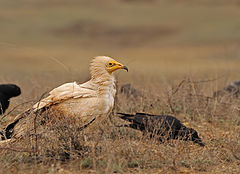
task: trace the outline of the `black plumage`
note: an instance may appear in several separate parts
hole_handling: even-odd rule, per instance
[[[134,88],[133,89],[132,85],[129,83],[122,85],[120,89],[120,92],[126,95],[127,99],[128,98],[131,96],[134,96],[132,97],[136,98],[141,96],[141,92]]]
[[[213,93],[213,97],[227,96],[231,96],[237,98],[240,96],[240,81],[238,80],[239,81],[234,81],[230,84],[221,90],[219,90]]]
[[[10,98],[15,97],[21,94],[21,90],[20,89],[17,85],[11,84],[1,84],[0,87],[0,114],[3,114],[5,111],[9,106],[10,100],[9,102]]]
[[[155,137],[162,141],[165,139],[167,140],[172,139],[177,139],[187,141],[192,141],[195,143],[200,144],[198,145],[203,146],[205,145],[202,141],[200,137],[198,135],[197,131],[191,128],[188,128],[184,125],[176,118],[172,116],[166,115],[155,115],[143,113],[137,113],[134,115],[132,114],[118,113],[120,118],[127,121],[131,122],[131,124],[125,125],[122,126],[127,127],[128,127],[139,130],[143,132],[143,134],[149,134],[151,138]]]

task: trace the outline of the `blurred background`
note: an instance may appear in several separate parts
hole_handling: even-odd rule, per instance
[[[0,83],[16,83],[22,87],[23,97],[32,98],[36,93],[38,97],[41,92],[51,89],[65,82],[74,80],[82,82],[88,79],[89,75],[88,68],[90,60],[96,55],[108,55],[125,64],[129,67],[130,73],[118,72],[117,76],[122,83],[130,82],[145,86],[150,81],[154,83],[179,81],[187,76],[202,79],[212,79],[220,77],[224,77],[226,81],[239,80],[240,70],[240,4],[238,0],[129,0],[103,0],[99,1],[79,0],[14,0],[8,1],[0,0]]]

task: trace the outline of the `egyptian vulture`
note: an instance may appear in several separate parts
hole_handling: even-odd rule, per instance
[[[20,89],[17,85],[13,84],[0,84],[0,114],[6,113],[5,112],[6,110],[9,106],[10,100],[9,102],[10,98],[18,96],[21,94],[21,90]]]
[[[115,84],[115,79],[113,75],[113,72],[119,69],[124,69],[128,71],[128,68],[122,64],[111,58],[106,56],[99,56],[94,58],[90,64],[90,71],[91,79],[83,84],[80,84],[76,82],[68,83],[62,85],[56,88],[49,92],[49,95],[41,100],[32,107],[23,113],[18,115],[13,122],[10,123],[5,129],[5,139],[21,138],[24,134],[26,136],[25,132],[32,130],[34,125],[33,123],[37,113],[39,117],[43,119],[39,124],[45,124],[43,118],[48,117],[48,122],[51,122],[51,120],[58,120],[54,117],[80,118],[79,119],[83,126],[94,123],[98,120],[99,121],[107,117],[107,116],[111,111],[113,107],[114,103],[114,97],[116,93]]]
[[[203,146],[205,145],[202,141],[200,137],[198,135],[197,131],[191,128],[188,128],[184,125],[176,118],[172,116],[166,115],[155,115],[144,113],[129,114],[123,113],[118,113],[120,118],[124,120],[128,121],[132,124],[122,125],[118,127],[128,127],[142,131],[144,135],[148,134],[151,138],[155,137],[159,139],[158,140],[162,142],[165,138],[166,140],[173,139],[177,139],[187,141],[192,141],[195,143],[200,144],[198,145]]]

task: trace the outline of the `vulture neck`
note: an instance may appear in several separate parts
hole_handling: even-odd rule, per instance
[[[98,93],[101,95],[109,94],[114,90],[115,86],[115,79],[113,75],[108,73],[105,69],[96,67],[91,67],[90,71],[91,73],[91,81],[95,84],[97,84],[98,88]]]

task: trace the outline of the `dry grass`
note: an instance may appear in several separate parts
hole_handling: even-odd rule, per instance
[[[63,120],[53,124],[38,136],[37,141],[35,135],[16,144],[10,149],[1,150],[1,166],[2,172],[17,171],[21,173],[35,173],[37,168],[38,173],[54,172],[52,173],[87,173],[91,172],[104,173],[111,173],[115,172],[120,173],[153,173],[157,172],[168,173],[239,173],[240,160],[240,145],[239,128],[240,116],[239,99],[228,97],[212,98],[210,94],[214,91],[209,90],[210,86],[218,81],[194,81],[189,78],[176,85],[168,84],[170,90],[158,90],[158,86],[151,86],[151,92],[144,91],[142,88],[136,88],[143,93],[137,98],[131,97],[127,98],[124,94],[119,93],[115,110],[129,112],[143,111],[151,113],[161,113],[174,115],[181,120],[188,126],[197,130],[205,143],[207,147],[201,147],[193,143],[173,140],[162,144],[155,140],[150,140],[142,136],[140,132],[127,128],[117,128],[111,123],[118,124],[122,122],[113,114],[111,117],[112,123],[108,119],[97,127],[94,131],[91,129],[82,131],[78,131],[79,125],[71,120]],[[158,91],[158,95],[155,95],[155,91]]]

